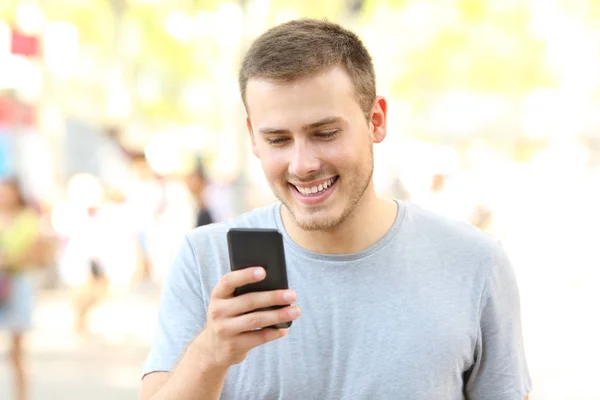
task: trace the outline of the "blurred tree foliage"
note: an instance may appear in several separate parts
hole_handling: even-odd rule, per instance
[[[388,27],[398,32],[395,41],[399,50],[390,56],[391,61],[398,66],[399,73],[393,81],[393,92],[417,99],[421,96],[457,89],[494,92],[502,95],[519,96],[532,88],[548,84],[552,81],[544,66],[544,43],[530,34],[529,27],[530,16],[527,2],[509,2],[513,5],[499,9],[491,6],[494,2],[475,0],[458,0],[450,2],[395,0],[368,0],[365,9],[367,22],[376,15],[376,11],[384,2],[392,14],[411,20],[409,15],[401,16],[412,7],[413,15],[422,19],[421,26],[402,35],[402,26]],[[425,37],[417,46],[407,46],[402,43],[413,41],[415,33]],[[421,10],[413,9],[417,4]]]
[[[391,93],[413,101],[416,107],[426,107],[431,96],[446,91],[458,89],[492,92],[509,96],[519,97],[534,87],[551,84],[552,80],[544,65],[544,43],[531,34],[528,2],[506,1],[507,6],[499,7],[501,1],[461,0],[448,1],[426,0],[316,0],[292,2],[285,0],[271,0],[266,20],[272,26],[282,12],[287,11],[294,15],[312,17],[326,17],[337,22],[347,16],[349,10],[360,10],[359,24],[380,35],[378,40],[387,41],[380,51],[387,66],[396,70],[391,81]],[[222,65],[219,60],[232,55],[220,50],[218,34],[183,41],[175,37],[164,28],[175,10],[183,15],[196,16],[200,12],[215,12],[224,2],[217,0],[157,1],[145,0],[54,0],[38,2],[48,20],[69,21],[77,27],[81,46],[85,54],[94,54],[95,60],[107,68],[117,62],[123,69],[134,100],[134,113],[144,120],[187,122],[213,120],[220,114],[218,101],[205,101],[196,109],[182,106],[182,98],[192,82],[209,90],[208,97],[218,98],[220,89],[215,75]],[[565,2],[572,12],[577,12],[591,25],[600,20],[600,1],[578,0]],[[13,20],[16,6],[21,0],[1,0],[0,19]],[[101,92],[106,81],[85,82],[88,91]],[[123,2],[122,12],[115,12],[114,5]],[[240,0],[235,4],[247,6],[252,0]],[[199,21],[193,20],[191,27],[197,30]]]

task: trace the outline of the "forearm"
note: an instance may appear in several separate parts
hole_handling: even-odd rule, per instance
[[[178,399],[201,400],[219,400],[225,379],[227,375],[228,369],[226,368],[212,366],[203,361],[203,356],[193,342],[184,354],[174,371],[170,375],[167,381],[149,400],[169,400]]]

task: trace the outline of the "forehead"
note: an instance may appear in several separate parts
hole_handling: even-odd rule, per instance
[[[259,124],[305,124],[321,118],[336,115],[348,118],[354,113],[362,113],[355,94],[354,87],[350,78],[346,71],[339,67],[337,67],[288,82],[283,82],[259,78],[249,79],[246,91],[246,101],[249,116],[254,125]]]

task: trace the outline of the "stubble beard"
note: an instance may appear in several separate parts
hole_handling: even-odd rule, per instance
[[[358,171],[354,173],[339,175],[338,181],[335,185],[343,185],[348,193],[347,197],[337,199],[338,202],[346,202],[345,207],[340,216],[331,215],[323,218],[317,217],[301,218],[294,209],[293,204],[293,200],[287,200],[290,198],[274,190],[276,196],[288,210],[297,226],[304,231],[332,231],[341,226],[354,212],[363,198],[366,191],[372,179],[374,169],[373,154],[372,149],[368,163],[369,169],[363,174]],[[319,213],[324,211],[329,207],[321,206],[315,206],[310,209],[309,213]],[[288,186],[288,182],[287,178],[280,183],[284,188]],[[335,188],[338,192],[341,187]],[[340,192],[333,195],[340,195]]]

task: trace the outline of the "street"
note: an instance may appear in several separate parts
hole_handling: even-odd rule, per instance
[[[138,294],[134,295],[129,294],[120,296],[99,306],[90,316],[90,335],[82,338],[73,332],[73,314],[68,293],[51,293],[40,294],[34,317],[35,330],[28,335],[27,342],[28,353],[27,358],[31,386],[30,395],[31,400],[109,399],[114,400],[137,399],[139,387],[141,366],[148,351],[155,315],[155,304],[151,296]],[[7,337],[3,335],[0,345],[0,400],[12,400],[12,375],[6,359],[8,355]]]

